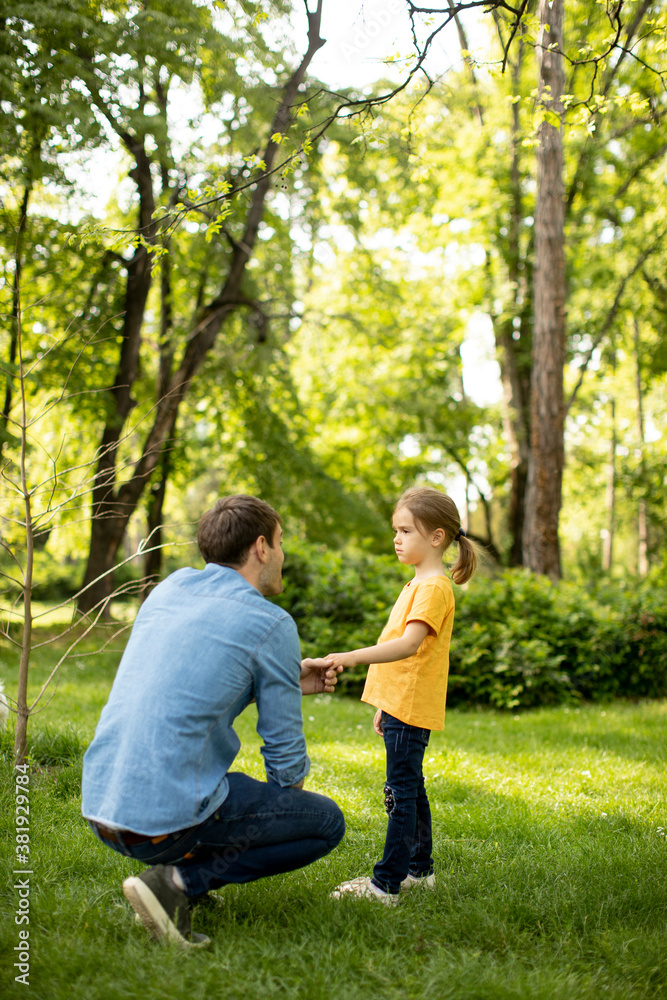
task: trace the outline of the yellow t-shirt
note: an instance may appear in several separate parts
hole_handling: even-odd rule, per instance
[[[402,636],[408,623],[418,620],[429,625],[429,632],[416,653],[407,658],[393,662],[370,665],[361,700],[383,710],[407,724],[433,730],[444,729],[445,706],[449,663],[449,650],[454,618],[454,598],[451,583],[445,576],[432,576],[420,582],[410,581],[402,590],[379,640],[382,643]]]

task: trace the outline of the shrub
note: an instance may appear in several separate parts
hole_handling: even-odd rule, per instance
[[[466,701],[480,700],[476,688],[481,684],[490,704],[506,708],[560,703],[592,695],[593,688],[602,697],[615,694],[610,652],[617,638],[617,627],[601,616],[601,610],[582,588],[566,583],[555,585],[548,578],[515,569],[492,581],[481,580],[460,599],[452,653],[454,681],[452,695]],[[472,670],[469,661],[479,646],[476,634],[480,621],[486,634],[486,656]]]
[[[558,584],[524,571],[507,571],[495,580],[480,579],[458,599],[450,666],[450,702],[481,702],[508,708],[560,703],[582,698],[593,700],[615,697],[657,697],[667,694],[667,618],[663,602],[639,590],[630,595],[618,588],[609,592],[603,604],[582,587],[562,582]]]

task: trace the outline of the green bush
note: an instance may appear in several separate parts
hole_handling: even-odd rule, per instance
[[[557,584],[523,570],[509,570],[496,577],[476,576],[467,589],[455,588],[457,606],[450,658],[449,704],[484,704],[502,708],[529,707],[617,697],[643,698],[667,696],[667,604],[664,581],[651,580],[637,587],[608,582],[596,588],[562,582]],[[277,601],[293,615],[300,630],[304,655],[319,655],[375,643],[400,590],[410,574],[392,558],[336,552],[305,544],[289,549],[284,568],[285,590]],[[345,691],[358,694],[367,670],[363,667],[343,673],[339,686]]]
[[[525,571],[509,571],[493,581],[479,578],[458,599],[450,666],[449,702],[484,703],[507,708],[561,703],[578,699],[596,700],[614,697],[658,697],[667,694],[667,614],[663,595],[640,589],[628,594],[620,588],[609,588],[603,601],[580,586],[564,583],[555,584]]]

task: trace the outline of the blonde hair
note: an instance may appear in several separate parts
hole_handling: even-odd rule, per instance
[[[459,551],[457,560],[450,568],[452,578],[456,584],[463,584],[471,578],[477,568],[478,556],[478,547],[462,532],[460,515],[454,501],[447,495],[433,487],[413,487],[404,492],[395,505],[394,514],[403,507],[410,511],[418,528],[423,532],[433,532],[440,528],[446,533],[443,554],[455,540],[458,544]]]

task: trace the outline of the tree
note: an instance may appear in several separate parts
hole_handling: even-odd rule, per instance
[[[214,345],[219,332],[232,314],[241,308],[248,308],[261,317],[261,310],[246,297],[243,288],[246,268],[253,251],[279,149],[287,132],[306,105],[297,98],[311,60],[324,41],[319,35],[323,0],[319,0],[313,13],[306,5],[308,20],[308,46],[300,63],[283,88],[269,131],[270,138],[260,159],[262,173],[256,181],[239,237],[229,239],[232,245],[231,259],[216,296],[199,313],[179,363],[175,361],[168,380],[165,396],[157,403],[155,423],[145,442],[142,454],[135,464],[131,478],[117,485],[113,464],[116,458],[112,440],[127,417],[129,391],[123,387],[133,384],[137,352],[137,336],[128,331],[124,337],[124,350],[113,391],[115,412],[104,433],[100,447],[105,459],[100,465],[94,501],[94,513],[90,552],[84,583],[95,577],[108,578],[99,571],[109,566],[119,546],[128,522],[173,430],[179,407],[203,361]],[[140,229],[144,241],[155,242],[158,227],[150,213],[151,199],[147,159],[141,139],[124,128],[119,134],[133,155],[140,155],[135,169],[137,184],[143,176]],[[140,244],[136,252],[137,275],[128,275],[128,291],[132,280],[136,282],[136,290],[132,295],[134,309],[125,308],[126,324],[138,325],[137,318],[144,313],[150,272],[145,251],[150,248]],[[345,109],[352,114],[375,103],[386,103],[404,84],[370,102],[366,99],[347,98],[337,105],[314,132],[320,136]],[[86,82],[93,101],[116,129],[98,86],[87,75]],[[410,78],[419,70],[422,61],[419,57],[409,73]],[[140,82],[140,111],[145,101],[143,78]],[[214,224],[219,231],[225,210]],[[100,595],[88,590],[91,602]],[[309,148],[314,140],[307,138],[303,148]],[[221,198],[211,191],[211,202]],[[453,5],[454,14],[461,5]]]
[[[533,272],[535,313],[531,389],[531,432],[523,542],[525,564],[534,571],[558,579],[561,573],[558,531],[564,461],[563,427],[564,423],[563,372],[565,357],[565,309],[566,305],[564,235],[563,161],[561,123],[564,80],[563,57],[563,0],[539,0],[540,33],[538,40],[538,97],[544,108],[544,118],[538,129],[536,214],[535,219],[535,263]]]
[[[488,527],[506,495],[511,502],[510,550],[518,561],[530,435],[530,396],[534,290],[532,80],[533,25],[526,9],[495,5],[501,58],[512,70],[490,83],[468,55],[461,76],[417,90],[417,75],[428,70],[433,38],[413,7],[417,51],[406,84],[378,87],[376,94],[327,94],[303,78],[280,133],[274,121],[287,52],[229,4],[224,45],[204,9],[180,0],[156,0],[138,11],[120,2],[109,20],[92,7],[75,40],[59,41],[67,50],[69,91],[88,96],[90,131],[97,121],[126,152],[135,200],[117,206],[105,229],[78,226],[79,241],[57,251],[65,226],[48,222],[37,197],[28,215],[30,252],[23,255],[32,280],[38,277],[53,325],[104,326],[109,339],[85,356],[87,386],[109,390],[73,400],[86,439],[99,428],[96,515],[87,580],[119,549],[130,518],[148,506],[151,529],[160,530],[168,480],[183,486],[201,471],[202,489],[215,489],[231,469],[236,483],[290,497],[299,523],[321,538],[330,538],[341,503],[370,540],[403,478],[458,469],[480,489]],[[565,52],[571,70],[564,149],[568,238],[570,334],[567,340],[568,413],[579,415],[589,395],[578,388],[649,258],[634,195],[659,153],[658,135],[628,127],[650,89],[647,70],[628,52],[640,35],[636,18],[627,27],[610,78],[603,57],[609,47],[597,23],[587,32],[591,47],[580,60]],[[470,313],[483,306],[493,320],[508,391],[505,425],[514,456],[509,464],[493,412],[478,412],[462,392],[458,350]],[[171,124],[178,90],[203,93],[203,109],[218,116],[218,137],[174,142]],[[448,263],[458,247],[461,266],[454,288],[433,269],[434,292],[381,243],[390,229],[405,246],[405,260],[439,247]],[[333,286],[307,262],[317,241],[333,243],[325,228],[331,218],[354,234],[358,244],[348,258],[335,249],[344,284]],[[311,373],[305,353],[306,329],[314,351],[329,351],[337,392]],[[619,219],[609,172],[614,164],[627,190]],[[626,238],[621,249],[600,241],[610,219]],[[43,367],[54,380],[67,366],[67,348]],[[274,462],[263,441],[285,445],[283,462]],[[345,192],[329,186],[332,169],[347,175]],[[572,13],[575,26],[593,14],[584,2]],[[462,5],[446,5],[441,24],[457,18]],[[371,224],[359,219],[363,199],[373,207]],[[537,106],[537,126],[548,120],[547,100]],[[65,268],[74,278],[50,295]],[[278,3],[273,38],[288,7]],[[274,159],[264,163],[260,131]],[[406,437],[419,454],[401,447]]]
[[[522,81],[528,62],[523,55],[533,47],[549,61],[569,66],[568,91],[558,117],[553,114],[553,93],[538,101],[535,118],[543,136],[563,118],[567,176],[564,223],[569,229],[569,245],[590,252],[591,206],[598,206],[596,187],[607,144],[624,145],[624,159],[615,156],[616,170],[622,167],[625,180],[619,187],[620,198],[637,185],[664,150],[664,141],[649,132],[650,151],[639,157],[643,128],[664,99],[659,64],[663,20],[650,18],[650,3],[631,8],[623,3],[605,11],[584,2],[570,9],[569,47],[551,31],[546,42],[536,34],[539,24],[525,4],[515,12],[499,6],[492,13],[500,44],[502,68],[510,67],[512,79],[510,140],[511,160],[498,163],[498,194],[504,198],[503,212],[487,216],[497,228],[489,234],[488,311],[493,319],[507,400],[506,430],[512,449],[512,485],[509,516],[512,534],[511,561],[546,566],[534,553],[550,537],[549,572],[557,576],[558,484],[562,477],[562,448],[556,443],[573,398],[559,407],[554,399],[562,394],[557,385],[550,387],[554,400],[548,405],[543,385],[533,391],[534,351],[542,352],[543,338],[533,345],[533,320],[543,322],[547,315],[543,304],[535,302],[538,280],[532,267],[550,241],[542,239],[539,253],[536,244],[521,237],[521,223],[554,218],[558,230],[562,216],[558,199],[543,214],[539,203],[552,197],[552,186],[541,184],[534,211],[528,196],[531,168],[526,169],[522,146],[531,149],[540,140],[526,135],[524,104],[534,105],[535,97]],[[487,167],[489,147],[498,143],[493,133],[500,126],[491,117],[498,98],[480,87],[480,80],[466,71],[460,74],[461,100],[480,129],[479,153]],[[642,251],[636,264],[611,279],[619,293],[593,335],[596,347],[609,333],[621,301],[642,262]],[[526,472],[530,458],[533,496],[538,482],[554,490],[553,497],[530,503],[532,523],[524,527]],[[450,14],[449,7],[430,10],[432,26],[424,34],[423,50],[432,43],[433,33],[442,29]],[[563,326],[561,356],[564,363],[577,355],[578,330],[566,342]],[[611,215],[618,227],[631,229],[609,202],[600,205],[600,226]],[[588,279],[583,268],[575,274],[570,267],[568,296]],[[536,430],[533,418],[542,407],[553,433]],[[535,537],[536,519],[544,519],[539,546],[529,544]],[[550,292],[554,279],[563,282],[560,264],[543,291]],[[474,219],[479,198],[472,195],[468,217]],[[414,21],[427,15],[414,5],[409,5]],[[548,384],[558,375],[545,376],[542,367],[546,359],[538,354],[537,361]],[[544,164],[546,148],[540,142],[537,154]],[[588,292],[588,316],[597,314]],[[480,230],[472,228],[470,240],[478,240]],[[651,240],[645,252],[654,253],[657,245]],[[542,463],[548,468],[539,476],[534,473]],[[556,297],[564,300],[565,288],[563,284]],[[504,268],[499,272],[494,260],[503,260]],[[585,356],[579,372],[585,373],[587,364]],[[472,58],[464,41],[466,62]],[[441,22],[432,15],[447,15]],[[552,11],[545,23],[555,19]]]
[[[64,179],[57,155],[62,143],[62,134],[68,134],[74,149],[93,148],[100,140],[100,130],[95,120],[87,121],[87,109],[81,94],[71,86],[72,57],[70,40],[85,29],[86,17],[70,2],[59,2],[57,12],[36,0],[20,0],[0,14],[0,83],[3,99],[0,103],[0,179],[9,187],[2,206],[4,228],[8,233],[7,245],[13,259],[13,268],[7,361],[8,370],[0,419],[0,456],[6,441],[14,391],[14,376],[17,352],[19,299],[30,205],[35,188],[57,178],[62,183]]]
[[[131,406],[130,389],[136,377],[142,323],[151,279],[151,270],[147,244],[156,241],[159,226],[153,216],[155,208],[149,159],[142,138],[122,130],[121,137],[136,158],[135,177],[140,193],[140,238],[128,275],[123,349],[113,391],[113,409],[102,438],[93,500],[94,506],[90,551],[84,580],[85,596],[79,604],[82,611],[97,603],[109,586],[107,573],[114,561],[129,520],[173,430],[180,405],[201,365],[215,343],[218,333],[230,316],[240,308],[254,308],[242,290],[244,274],[255,244],[271,182],[271,174],[283,136],[289,128],[307,68],[315,53],[324,43],[319,34],[321,1],[313,14],[309,13],[308,46],[299,64],[284,86],[269,130],[269,138],[262,155],[263,175],[256,183],[246,211],[242,236],[231,240],[232,248],[229,263],[218,292],[197,314],[181,357],[170,364],[163,380],[164,392],[156,405],[155,418],[130,477],[119,485],[116,480],[116,446]],[[106,114],[110,115],[99,88],[88,81],[93,99]],[[145,106],[146,98],[142,85],[140,89],[141,105]],[[95,578],[104,581],[98,586],[89,586]]]
[[[92,464],[76,458],[73,465],[64,460],[65,442],[61,439],[53,452],[45,442],[44,424],[66,400],[70,393],[69,378],[55,395],[40,387],[40,365],[44,355],[30,362],[23,354],[21,284],[16,293],[17,310],[16,383],[18,390],[18,412],[9,419],[12,440],[18,442],[18,455],[4,460],[0,474],[4,485],[2,516],[4,536],[0,541],[0,577],[8,604],[1,609],[0,633],[9,645],[19,649],[17,697],[9,706],[17,715],[14,744],[15,764],[22,764],[26,760],[29,718],[36,712],[64,661],[95,628],[104,611],[105,601],[91,608],[87,621],[74,618],[72,624],[36,643],[34,637],[35,558],[45,535],[75,519],[87,517],[90,490],[93,482]],[[67,646],[34,699],[29,703],[28,693],[31,659],[36,649],[64,641]],[[114,596],[131,596],[139,587],[131,582],[115,589]],[[58,351],[63,343],[51,342],[45,354]],[[15,618],[20,618],[20,638],[15,638]],[[103,645],[111,641],[119,630],[114,630]],[[76,593],[71,599],[73,606],[81,595]],[[59,610],[70,601],[66,601],[52,610]],[[150,547],[150,538],[144,545]]]

